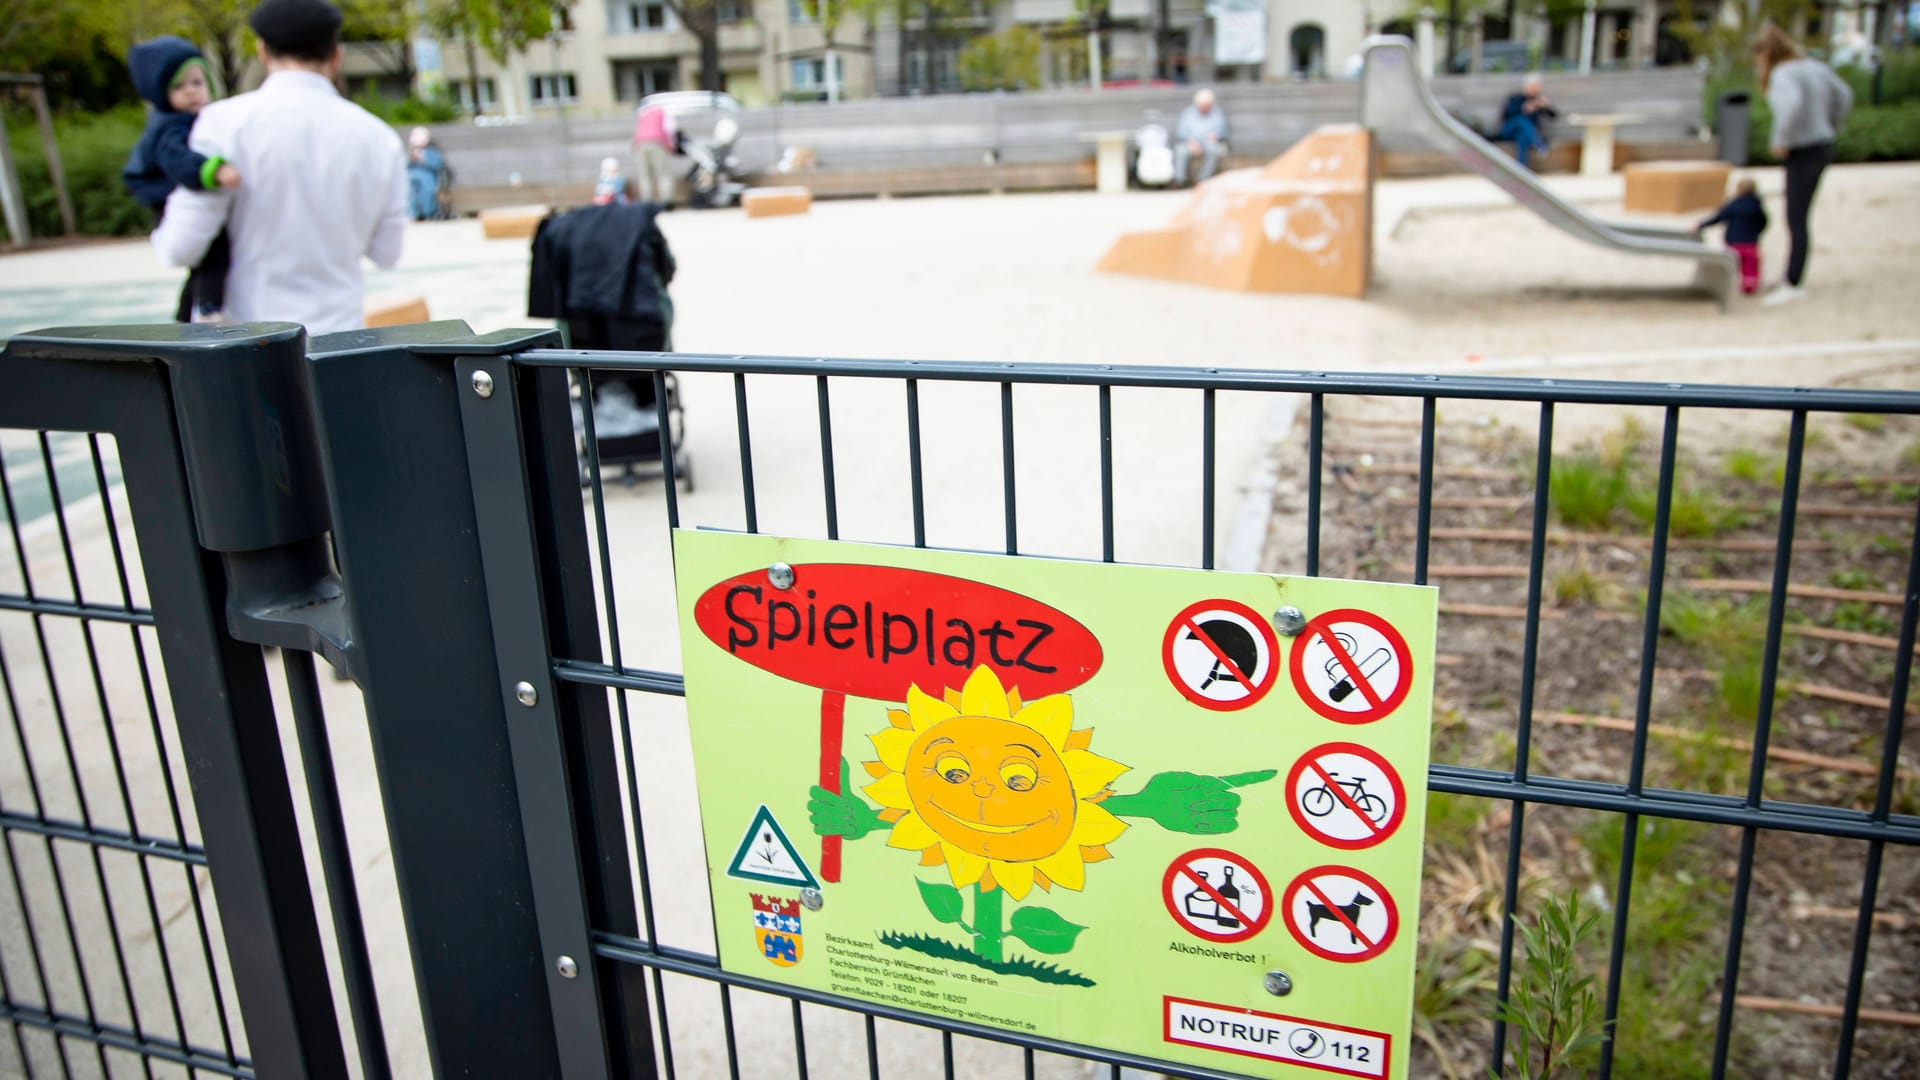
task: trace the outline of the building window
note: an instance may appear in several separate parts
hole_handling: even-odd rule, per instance
[[[531,101],[534,107],[550,107],[577,102],[575,76],[569,72],[560,74],[536,75],[530,78]]]
[[[617,0],[608,7],[608,19],[609,33],[667,32],[677,28],[677,22],[665,0]]]
[[[750,20],[752,16],[752,0],[715,0],[717,21],[722,24],[731,24]]]
[[[806,3],[801,0],[787,0],[789,22],[793,24],[808,24],[815,21]],[[823,0],[816,0],[817,3]]]
[[[673,61],[616,61],[613,65],[613,76],[617,99],[624,102],[633,102],[651,94],[675,90],[677,80],[677,64]]]
[[[936,93],[957,92],[963,88],[959,75],[958,58],[962,42],[948,40],[939,42],[932,50],[916,49],[908,55],[909,86],[917,90]],[[929,59],[931,63],[931,78],[929,79]]]
[[[791,76],[793,89],[801,91],[809,91],[816,90],[824,93],[827,85],[825,58],[797,58],[791,61]],[[841,85],[845,85],[844,65],[840,57],[834,56],[834,70],[837,82]]]
[[[471,112],[475,111],[474,98],[474,79],[456,79],[449,82],[457,105],[464,111]],[[490,109],[495,107],[497,101],[495,80],[491,78],[483,78],[478,81],[479,93],[478,97],[481,107]]]

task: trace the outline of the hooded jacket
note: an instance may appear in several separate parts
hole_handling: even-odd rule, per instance
[[[198,48],[183,38],[167,35],[135,45],[128,54],[128,67],[137,91],[152,107],[144,130],[122,170],[123,182],[139,202],[158,211],[176,186],[185,186],[195,191],[215,187],[214,176],[223,159],[204,156],[189,149],[188,138],[196,116],[174,110],[169,103],[169,89],[183,64],[203,58]]]

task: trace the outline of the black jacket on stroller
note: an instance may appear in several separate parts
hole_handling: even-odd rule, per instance
[[[528,316],[554,318],[562,324],[571,348],[661,352],[670,348],[673,307],[667,289],[675,273],[675,261],[656,220],[659,207],[651,204],[585,206],[542,220],[533,240],[528,299]],[[621,464],[662,459],[654,378],[650,374],[607,371],[593,376],[593,404],[596,440],[602,464]],[[678,413],[678,403],[669,374],[669,412]]]

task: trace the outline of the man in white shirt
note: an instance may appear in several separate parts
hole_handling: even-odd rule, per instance
[[[230,161],[245,179],[241,187],[209,193],[175,189],[152,241],[167,266],[194,267],[224,226],[233,251],[224,312],[233,321],[285,321],[303,324],[311,335],[364,327],[362,256],[390,268],[400,257],[407,215],[406,155],[396,131],[341,96],[333,84],[341,63],[339,10],[323,0],[263,0],[250,17],[267,77],[258,90],[205,106],[189,137],[192,149]]]

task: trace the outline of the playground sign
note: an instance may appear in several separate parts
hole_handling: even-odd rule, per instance
[[[1211,1069],[1272,1077],[1407,1075],[1437,602],[1427,587],[1008,557],[680,529],[674,538],[686,699],[721,966],[731,972],[962,1022]],[[1305,611],[1311,633],[1276,634],[1272,612],[1285,605]],[[1389,663],[1356,649],[1388,646]]]

